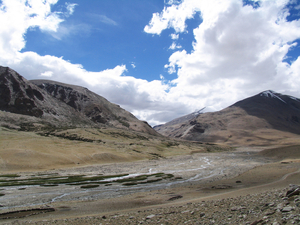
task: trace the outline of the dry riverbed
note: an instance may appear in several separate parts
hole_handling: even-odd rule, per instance
[[[244,224],[265,219],[258,208],[249,209],[257,203],[261,207],[260,197],[269,196],[268,204],[275,203],[271,206],[282,203],[285,207],[290,204],[293,208],[292,212],[298,212],[297,199],[290,200],[284,199],[283,190],[291,183],[299,181],[299,174],[300,162],[293,156],[289,155],[291,159],[274,157],[274,154],[262,155],[259,148],[250,148],[224,153],[200,153],[184,156],[179,156],[166,159],[102,165],[37,172],[26,172],[18,173],[16,177],[2,177],[2,180],[9,180],[12,184],[1,187],[0,196],[1,213],[20,211],[27,217],[15,216],[8,219],[0,219],[0,223],[15,224],[25,224],[30,222],[41,224],[53,223],[64,224],[139,224],[184,224],[239,224],[230,222],[235,221]],[[30,209],[54,209],[55,211],[48,212],[40,211],[32,213],[23,211]],[[282,223],[282,215],[273,213],[276,217],[268,221]],[[297,218],[290,218],[286,221],[297,221]],[[236,210],[231,210],[234,206],[243,208]],[[31,183],[27,181],[35,181],[40,183]],[[246,201],[253,202],[252,205]]]

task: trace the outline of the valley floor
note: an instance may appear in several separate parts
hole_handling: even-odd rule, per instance
[[[108,185],[103,184],[91,189],[83,189],[79,186],[62,185],[54,186],[19,186],[1,188],[1,214],[18,210],[49,208],[56,210],[51,212],[36,214],[28,212],[27,217],[22,218],[16,214],[15,218],[5,219],[0,219],[0,224],[253,224],[299,224],[300,220],[300,200],[299,195],[289,199],[285,197],[286,188],[291,184],[300,184],[300,171],[299,146],[284,149],[285,156],[278,150],[261,152],[262,148],[244,148],[232,152],[214,153],[197,153],[190,155],[173,157],[165,159],[91,166],[72,169],[64,169],[47,171],[42,174],[37,172],[19,173],[22,178],[37,176],[47,176],[54,174],[61,176],[79,175],[94,176],[98,174],[113,175],[126,173],[128,177],[158,173],[170,174],[174,176],[167,179],[162,179],[157,182],[147,182],[131,186],[127,186],[117,182],[113,182]]]

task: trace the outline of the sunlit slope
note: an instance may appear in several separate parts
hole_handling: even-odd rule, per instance
[[[166,138],[160,138],[140,132],[131,132],[113,128],[103,129],[96,129],[92,128],[86,129],[79,128],[73,129],[60,130],[38,134],[33,132],[24,132],[0,127],[0,167],[2,172],[9,171],[35,170],[54,169],[65,167],[83,166],[95,164],[101,164],[123,162],[128,162],[138,160],[143,160],[156,159],[183,154],[191,154],[194,152],[219,151],[228,150],[228,147],[219,145],[209,145],[197,143],[180,141],[176,141]]]

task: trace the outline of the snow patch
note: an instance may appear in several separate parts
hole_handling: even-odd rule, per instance
[[[273,91],[269,90],[267,91],[265,91],[260,94],[260,96],[262,96],[270,98],[277,98],[278,99],[286,104],[287,104],[285,101],[276,95],[277,93]]]
[[[290,98],[296,101],[300,102],[300,99],[290,96],[289,95]]]

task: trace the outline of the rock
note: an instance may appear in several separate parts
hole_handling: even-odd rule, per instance
[[[169,199],[167,200],[169,201],[173,201],[181,198],[184,196],[179,195],[175,195],[177,196],[174,196]]]
[[[273,210],[268,210],[265,214],[266,216],[271,215],[272,215],[277,211]]]
[[[183,211],[181,212],[182,214],[190,212],[189,210],[185,210],[187,211]]]
[[[280,211],[285,212],[289,212],[293,210],[294,210],[294,208],[290,206],[286,206],[288,207],[285,207]]]
[[[200,213],[200,217],[204,217],[205,215],[205,213]]]
[[[146,219],[151,219],[155,217],[155,215],[153,214],[148,216],[147,215]]]
[[[298,187],[298,188],[294,190],[294,191],[287,195],[289,196],[286,197],[290,197],[295,195],[299,195],[300,193],[300,187]]]
[[[249,225],[256,225],[264,221],[261,219],[256,221],[255,221]]]
[[[244,209],[246,209],[246,207],[242,207],[240,206],[238,207],[233,207],[232,206],[231,211],[238,211]]]
[[[276,209],[281,210],[282,210],[285,205],[284,203],[281,203],[277,205],[276,208]]]
[[[300,187],[299,185],[291,184],[290,183],[289,188],[286,194],[286,197],[290,197],[294,195],[299,195],[300,191]]]
[[[273,222],[272,225],[279,225],[281,224],[277,222]]]

